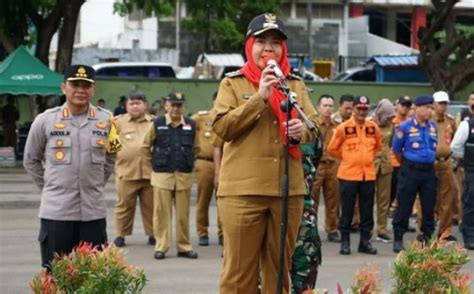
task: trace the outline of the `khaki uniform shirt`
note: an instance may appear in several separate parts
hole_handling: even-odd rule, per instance
[[[254,195],[281,196],[281,180],[284,170],[284,146],[281,139],[279,122],[271,109],[258,94],[258,89],[242,75],[231,77],[226,77],[220,84],[214,110],[213,129],[216,134],[226,142],[223,149],[222,165],[219,179],[218,196]],[[291,90],[297,94],[295,98],[300,106],[316,126],[317,114],[310,100],[304,83],[300,80],[292,79],[287,82]],[[289,162],[290,180],[289,195],[303,195],[307,193],[303,176],[303,169],[301,159],[290,158]],[[301,143],[315,139],[316,133],[311,132],[304,127]]]
[[[201,159],[211,161],[213,160],[213,149],[214,147],[212,143],[213,134],[212,127],[211,113],[208,111],[200,111],[191,117],[196,123],[196,134],[199,138],[200,151],[197,155],[197,159]]]
[[[153,125],[153,117],[147,114],[139,118],[133,120],[128,113],[114,117],[116,128],[120,136],[120,140],[122,144],[122,150],[117,153],[116,166],[115,172],[118,179],[127,180],[133,180],[150,179],[151,169],[150,163],[144,159],[140,152],[140,147],[143,141],[144,136],[150,125]]]
[[[79,126],[65,104],[48,110],[37,116],[32,125],[26,143],[24,157],[24,168],[30,174],[41,191],[41,202],[38,216],[45,219],[73,221],[90,221],[106,217],[106,208],[103,193],[103,189],[110,175],[114,171],[115,154],[106,153],[109,132],[112,126],[112,115],[109,111],[89,105],[89,109],[83,122]]]
[[[432,117],[432,120],[437,123],[438,127],[438,142],[436,151],[436,155],[437,159],[445,160],[450,157],[451,152],[450,145],[455,133],[456,129],[456,124],[455,119],[451,116],[447,114],[440,116],[438,114],[434,113]]]
[[[190,189],[192,185],[192,173],[175,172],[171,173],[159,173],[152,171],[151,176],[151,185],[162,189],[173,190],[183,190]],[[154,123],[150,124],[150,125],[145,133],[140,149],[142,155],[145,161],[152,165],[152,150],[155,140],[159,140],[155,130]],[[171,127],[175,128],[186,123],[183,116],[181,117],[181,121],[177,123],[173,123],[169,114],[166,114],[166,124]],[[199,141],[197,133],[196,134],[193,149],[194,154],[199,153]]]
[[[383,127],[379,127],[380,129],[382,140],[382,148],[377,154],[374,159],[374,165],[376,174],[380,172],[381,175],[385,175],[393,172],[393,169],[391,156],[391,143],[394,131],[394,126],[392,124]]]
[[[330,144],[329,143],[337,125],[332,119],[328,122],[327,122],[320,117],[318,119],[318,124],[322,135],[324,140],[323,145],[323,155],[320,162],[322,163],[329,162],[333,162],[337,160],[333,157],[328,154],[327,150],[327,146]]]

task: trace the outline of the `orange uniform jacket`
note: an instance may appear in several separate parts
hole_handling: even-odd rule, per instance
[[[352,118],[344,122],[337,127],[335,132],[331,139],[327,151],[333,156],[341,160],[337,175],[339,179],[351,181],[372,181],[376,179],[376,174],[373,162],[375,156],[382,148],[382,143],[380,130],[376,124],[371,121],[367,121],[362,125],[358,125],[352,116]]]

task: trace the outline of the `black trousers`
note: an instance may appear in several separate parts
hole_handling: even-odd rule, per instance
[[[463,201],[463,215],[461,227],[461,230],[463,237],[465,243],[470,243],[470,244],[474,243],[474,171],[469,171],[465,170],[465,188],[462,201]]]
[[[391,182],[390,201],[390,208],[396,198],[397,193],[398,179],[400,171],[400,167],[394,167],[393,169]]]
[[[395,236],[401,236],[408,230],[409,220],[417,194],[419,195],[422,209],[422,221],[421,230],[426,237],[431,237],[435,228],[434,213],[434,209],[436,202],[436,185],[437,181],[434,167],[428,165],[424,168],[415,167],[407,161],[403,161],[400,169],[400,173],[398,181],[398,186],[397,199],[398,205],[392,223]]]
[[[78,245],[82,241],[88,242],[95,246],[101,245],[107,243],[106,223],[106,218],[86,222],[80,221],[62,221],[45,219],[41,219],[39,236],[38,240],[40,243],[42,262],[42,267],[49,268],[50,264],[53,259],[55,254],[61,255],[70,253],[74,247]]]
[[[346,235],[350,234],[351,224],[354,212],[354,208],[357,197],[359,194],[360,231],[363,238],[370,239],[374,225],[373,209],[374,205],[374,194],[375,186],[374,181],[348,181],[339,179],[341,203],[341,215],[339,223],[339,229],[342,235]]]

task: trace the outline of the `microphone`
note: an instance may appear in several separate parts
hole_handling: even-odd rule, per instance
[[[285,80],[286,78],[285,76],[279,67],[279,66],[275,59],[276,59],[275,55],[271,54],[270,54],[266,56],[265,55],[264,60],[265,64],[271,68],[273,70],[276,77],[281,80]]]

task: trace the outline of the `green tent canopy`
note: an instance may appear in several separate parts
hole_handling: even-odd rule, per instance
[[[52,71],[37,59],[30,54],[28,52],[23,46],[21,46],[7,57],[4,61],[0,63],[0,94],[25,95],[40,95],[44,96],[51,95],[61,95],[60,85],[63,80],[63,76],[57,73]]]

